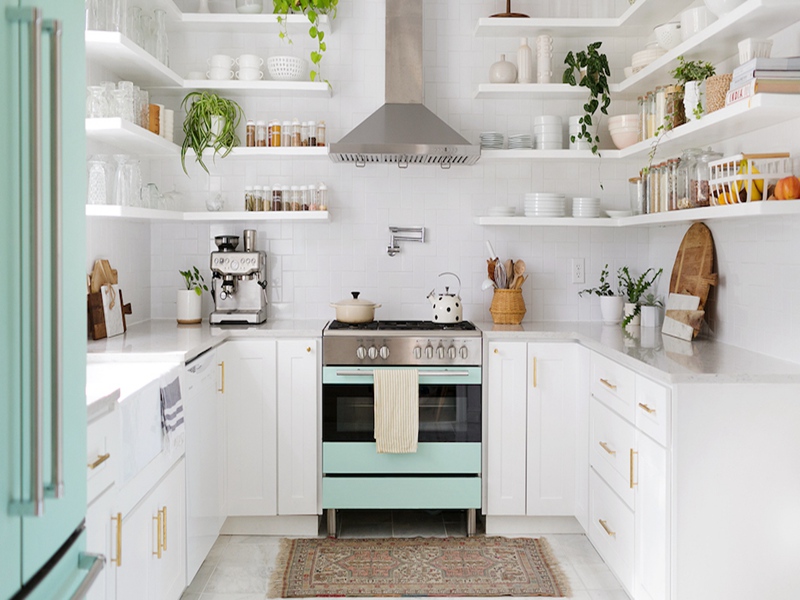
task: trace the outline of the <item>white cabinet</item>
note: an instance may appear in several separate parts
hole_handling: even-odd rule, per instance
[[[319,375],[319,344],[317,340],[277,340],[278,422],[278,515],[306,515],[318,513],[318,455],[320,440],[318,421]]]
[[[668,507],[667,502],[667,453],[665,448],[642,433],[637,432],[635,476],[636,503],[635,516],[635,542],[634,546],[635,564],[635,600],[667,600],[667,590]]]
[[[510,342],[489,343],[487,421],[487,515],[570,516],[575,514],[577,391],[577,349],[574,344]]]
[[[114,510],[114,504],[116,496],[114,488],[110,488],[100,495],[88,506],[86,516],[86,544],[87,552],[101,554],[106,558],[105,566],[90,589],[86,596],[87,600],[110,600],[115,598],[116,576],[115,560],[117,555],[115,546],[117,533],[116,524],[118,517]]]
[[[253,340],[234,340],[226,342],[220,349],[222,379],[220,388],[225,407],[227,448],[226,485],[228,497],[228,514],[232,516],[273,516],[277,514],[277,426],[276,341],[265,339]]]

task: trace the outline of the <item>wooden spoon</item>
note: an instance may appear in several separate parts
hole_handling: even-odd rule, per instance
[[[487,264],[488,278],[494,282],[495,281],[495,273],[496,259],[488,259]]]
[[[515,277],[521,277],[525,271],[526,267],[524,260],[518,259],[514,264],[514,271]]]

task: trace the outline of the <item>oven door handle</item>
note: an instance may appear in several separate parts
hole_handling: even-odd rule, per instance
[[[472,374],[468,371],[427,371],[419,370],[419,377],[467,377]],[[375,370],[339,370],[335,372],[337,376],[347,377],[356,376],[373,376]]]

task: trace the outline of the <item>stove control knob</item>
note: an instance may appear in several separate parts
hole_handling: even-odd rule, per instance
[[[450,359],[455,359],[456,357],[456,350],[455,346],[450,346],[447,351],[449,360]]]
[[[414,358],[418,360],[421,359],[422,355],[422,350],[420,346],[415,346],[413,350]]]
[[[466,346],[462,346],[460,349],[460,356],[463,360],[468,358],[468,350]]]
[[[368,355],[371,360],[375,360],[378,356],[378,352],[377,348],[374,347],[376,346],[371,346],[368,350]]]
[[[366,357],[367,353],[366,349],[362,346],[359,346],[356,350],[356,355],[358,359],[362,360]]]
[[[389,358],[390,353],[389,348],[385,345],[380,348],[379,353],[381,358],[385,360]]]
[[[433,357],[433,348],[431,344],[428,344],[425,349],[425,355],[427,359],[432,359]]]
[[[437,349],[437,357],[440,359],[444,359],[445,353],[444,347],[440,344]]]

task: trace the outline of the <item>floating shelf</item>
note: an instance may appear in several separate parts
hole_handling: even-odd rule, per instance
[[[187,89],[210,90],[225,93],[229,95],[246,94],[250,96],[256,95],[263,96],[277,96],[281,95],[295,97],[318,98],[330,98],[332,93],[329,85],[325,82],[264,80],[252,81],[227,80],[223,81],[201,80],[183,80],[182,87],[179,91],[180,95]]]
[[[517,83],[505,84],[481,83],[474,94],[475,99],[512,99],[529,98],[552,99],[567,99],[586,100],[588,96],[587,89],[560,83],[540,84],[521,84]]]
[[[208,13],[182,13],[170,23],[170,29],[188,32],[204,32],[244,34],[251,33],[276,32],[282,30],[282,25],[278,23],[278,15],[270,14]],[[290,33],[305,32],[310,27],[310,23],[304,14],[291,14],[285,16],[287,28]],[[319,22],[324,28],[329,22],[328,15],[319,15]]]
[[[86,59],[107,69],[124,80],[131,80],[141,87],[163,86],[180,87],[184,84],[181,77],[133,42],[126,36],[118,32],[98,31],[85,31],[85,37]]]
[[[329,211],[275,212],[251,212],[241,211],[191,212],[171,211],[111,205],[86,205],[85,212],[87,217],[119,219],[131,221],[182,221],[193,222],[268,221],[321,222],[329,221]]]
[[[755,217],[800,216],[800,201],[763,201],[729,206],[715,206],[620,218],[604,218],[586,219],[566,217],[562,218],[508,217],[476,217],[474,223],[484,226],[526,226],[561,227],[649,227],[692,222]]]
[[[600,158],[589,150],[571,150],[567,149],[557,150],[515,149],[481,149],[481,161],[508,160],[540,160],[545,161],[549,160],[556,161],[594,161]],[[603,158],[606,158],[606,153],[611,152],[618,153],[618,151],[606,150],[601,149],[600,151]]]
[[[136,125],[120,118],[93,118],[85,120],[85,126],[87,141],[102,143],[112,147],[120,152],[128,154],[153,155],[178,155],[180,150],[178,145]]]
[[[286,157],[323,158],[328,156],[328,147],[235,147],[225,159],[247,159],[265,157],[273,157],[271,158]],[[204,157],[211,158],[211,150],[204,151]],[[194,153],[190,148],[187,152],[187,156],[193,156]]]

